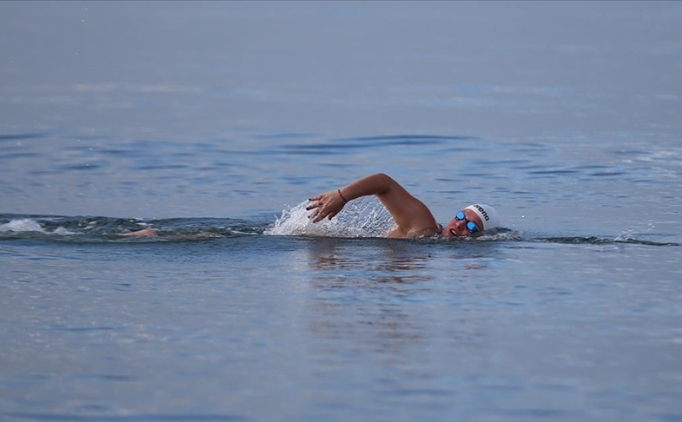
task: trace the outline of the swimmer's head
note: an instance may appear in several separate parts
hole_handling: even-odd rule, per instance
[[[480,218],[483,225],[482,230],[489,230],[502,227],[496,210],[491,206],[484,204],[473,204],[465,208],[473,211]]]
[[[481,204],[472,204],[457,213],[453,219],[443,228],[442,235],[447,237],[460,236],[475,236],[480,235],[483,231],[490,230],[501,227],[500,220],[496,211],[492,206]]]

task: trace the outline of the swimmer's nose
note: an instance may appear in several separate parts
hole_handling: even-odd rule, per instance
[[[466,235],[467,231],[466,226],[466,221],[464,220],[460,220],[455,223],[455,231],[458,236]]]

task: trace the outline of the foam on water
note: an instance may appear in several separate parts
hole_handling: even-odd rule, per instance
[[[73,235],[78,233],[69,230],[63,226],[59,226],[52,231],[47,230],[36,220],[28,218],[24,218],[22,219],[14,219],[6,223],[0,225],[0,233],[39,233],[44,234],[67,235]]]
[[[4,224],[0,224],[0,232],[36,232],[45,233],[45,230],[41,227],[39,223],[34,220],[30,219],[16,219]]]
[[[318,237],[384,237],[393,225],[394,221],[386,209],[373,197],[358,199],[346,205],[344,209],[333,219],[314,223],[308,218],[309,212],[305,209],[309,202],[305,201],[291,208],[283,210],[282,214],[271,227],[266,230],[263,234],[272,235],[298,235]]]

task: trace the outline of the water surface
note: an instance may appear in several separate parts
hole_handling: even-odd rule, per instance
[[[673,2],[525,3],[370,3],[0,2],[0,355],[0,420],[453,421],[682,421],[682,57],[682,5]],[[506,231],[477,239],[384,239],[391,218],[375,200],[350,203],[336,221],[314,226],[304,212],[306,198],[374,172],[386,172],[426,203],[441,223],[471,202],[489,202],[502,214]],[[154,228],[159,236],[139,238],[124,235],[143,228]]]

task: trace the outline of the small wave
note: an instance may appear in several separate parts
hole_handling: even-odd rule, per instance
[[[11,240],[28,239],[78,243],[103,242],[159,241],[163,242],[203,240],[218,238],[247,236],[261,234],[265,229],[265,225],[234,219],[212,219],[200,218],[153,220],[112,218],[108,217],[92,217],[28,216],[0,215],[0,240]],[[127,236],[132,233],[144,229],[151,229],[152,236]]]
[[[446,136],[409,134],[407,135],[373,136],[369,137],[341,138],[332,140],[327,142],[317,143],[291,144],[279,146],[280,148],[288,153],[297,154],[331,154],[337,151],[347,151],[351,149],[364,149],[418,146],[433,145],[443,145],[448,143],[475,140],[476,138],[464,136]]]
[[[39,133],[24,133],[22,134],[0,134],[0,142],[5,141],[11,141],[15,140],[18,141],[31,139],[42,138],[46,135]]]
[[[502,229],[497,229],[491,232],[485,232],[482,236],[474,238],[465,237],[464,239],[474,239],[477,241],[519,241],[524,240],[521,233],[517,231],[501,228]],[[455,239],[453,238],[447,238],[450,239]]]
[[[623,237],[619,236],[615,238],[604,238],[592,236],[588,236],[586,237],[545,237],[533,239],[527,239],[543,242],[565,244],[585,244],[598,245],[621,244],[630,244],[652,246],[681,246],[681,243],[669,242],[659,242],[646,240],[636,239],[632,237]]]
[[[4,224],[0,224],[0,233],[12,232],[16,233],[27,232],[36,232],[45,233],[45,231],[39,223],[35,220],[26,218],[27,219],[20,219],[12,220]]]
[[[513,242],[525,240],[519,232],[512,230],[502,228],[485,232],[482,235],[475,237],[464,236],[460,237],[445,237],[438,234],[428,237],[421,237],[413,239],[412,240],[430,243],[450,243],[471,242],[475,243],[490,242],[508,242],[513,241]]]

